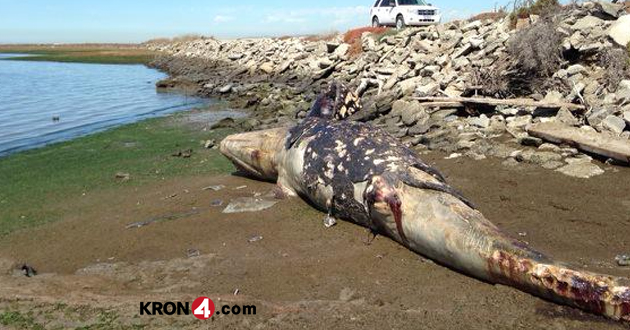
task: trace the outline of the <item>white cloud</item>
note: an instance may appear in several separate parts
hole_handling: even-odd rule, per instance
[[[230,16],[222,15],[216,15],[213,20],[214,23],[224,23],[229,22],[234,20],[234,17]]]

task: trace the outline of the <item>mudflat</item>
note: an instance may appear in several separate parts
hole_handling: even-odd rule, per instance
[[[60,220],[11,232],[0,239],[0,258],[5,269],[26,261],[41,274],[32,278],[15,275],[0,276],[0,307],[3,324],[53,327],[173,327],[196,328],[205,325],[191,316],[159,317],[138,315],[140,301],[190,301],[199,296],[207,296],[220,304],[257,305],[257,315],[217,316],[207,323],[214,327],[243,328],[327,328],[474,329],[626,329],[625,325],[539,299],[512,288],[490,285],[447,269],[411,252],[383,236],[367,246],[368,231],[345,221],[327,230],[322,223],[324,215],[299,199],[284,199],[268,210],[251,213],[225,214],[221,212],[232,199],[270,192],[275,186],[226,172],[220,173],[182,175],[136,185],[120,185],[66,198]],[[630,268],[617,267],[614,256],[630,252],[630,199],[626,192],[630,182],[630,169],[608,166],[604,175],[589,179],[578,179],[526,164],[510,167],[497,160],[444,159],[444,154],[433,152],[421,156],[444,172],[450,182],[476,203],[483,214],[510,234],[557,259],[592,271],[630,277]],[[136,222],[150,222],[141,228],[128,227]],[[226,187],[218,191],[203,188],[222,185]]]

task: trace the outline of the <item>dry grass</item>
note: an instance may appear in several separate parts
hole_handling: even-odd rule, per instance
[[[518,19],[528,18],[532,15],[537,15],[543,17],[551,17],[562,7],[558,0],[514,0],[513,5],[513,10],[510,15],[511,25],[514,29],[516,26]]]
[[[338,35],[340,33],[336,32],[327,32],[329,33],[325,33],[316,35],[309,35],[304,37],[304,40],[308,42],[330,41],[334,40]]]
[[[556,25],[548,20],[541,20],[535,24],[520,31],[513,36],[508,46],[508,51],[513,59],[515,59],[520,69],[536,77],[549,77],[555,73],[559,69],[562,62],[562,51],[561,44],[563,39],[561,34],[556,31]]]
[[[614,92],[621,81],[627,78],[630,70],[630,49],[613,48],[605,50],[599,54],[599,65],[605,69],[604,74],[604,81],[609,91]]]
[[[378,36],[388,31],[388,27],[363,27],[361,28],[353,29],[346,32],[343,39],[344,42],[350,45],[350,50],[349,48],[348,54],[351,58],[355,58],[359,56],[363,52],[362,45],[362,38],[361,38],[364,33],[370,33]]]
[[[177,43],[188,42],[201,39],[215,39],[214,37],[210,36],[205,36],[198,34],[186,34],[184,35],[178,36],[171,38],[157,38],[146,41],[145,44],[164,44]]]
[[[478,14],[470,18],[469,21],[486,20],[498,21],[499,20],[504,18],[508,15],[505,11],[501,10],[502,11],[490,12],[486,12]]]

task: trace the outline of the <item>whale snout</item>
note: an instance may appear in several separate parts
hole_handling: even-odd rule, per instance
[[[287,128],[281,128],[230,135],[223,140],[220,145],[220,151],[225,156],[240,170],[258,179],[274,181],[278,176],[278,155],[282,150],[288,130]]]

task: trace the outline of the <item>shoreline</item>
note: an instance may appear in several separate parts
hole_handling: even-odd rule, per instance
[[[0,53],[11,54],[28,54],[28,56],[18,56],[5,58],[2,60],[31,61],[42,61],[68,63],[107,64],[134,65],[143,65],[147,66],[154,60],[156,53],[147,49],[141,45],[118,45],[110,44],[91,45],[0,45]]]
[[[94,190],[100,190],[127,184],[135,185],[170,177],[202,172],[215,173],[229,173],[232,168],[228,161],[216,156],[217,150],[203,148],[208,139],[218,141],[233,129],[228,127],[209,130],[213,123],[208,121],[208,117],[199,114],[220,114],[214,123],[225,117],[236,117],[225,104],[216,104],[201,108],[194,108],[111,128],[95,133],[33,149],[26,150],[0,157],[0,178],[3,188],[0,192],[0,237],[13,231],[57,220],[59,207],[54,205],[69,195],[79,196]],[[192,164],[172,155],[185,150],[193,150],[192,160],[201,156],[216,155],[206,163]]]

